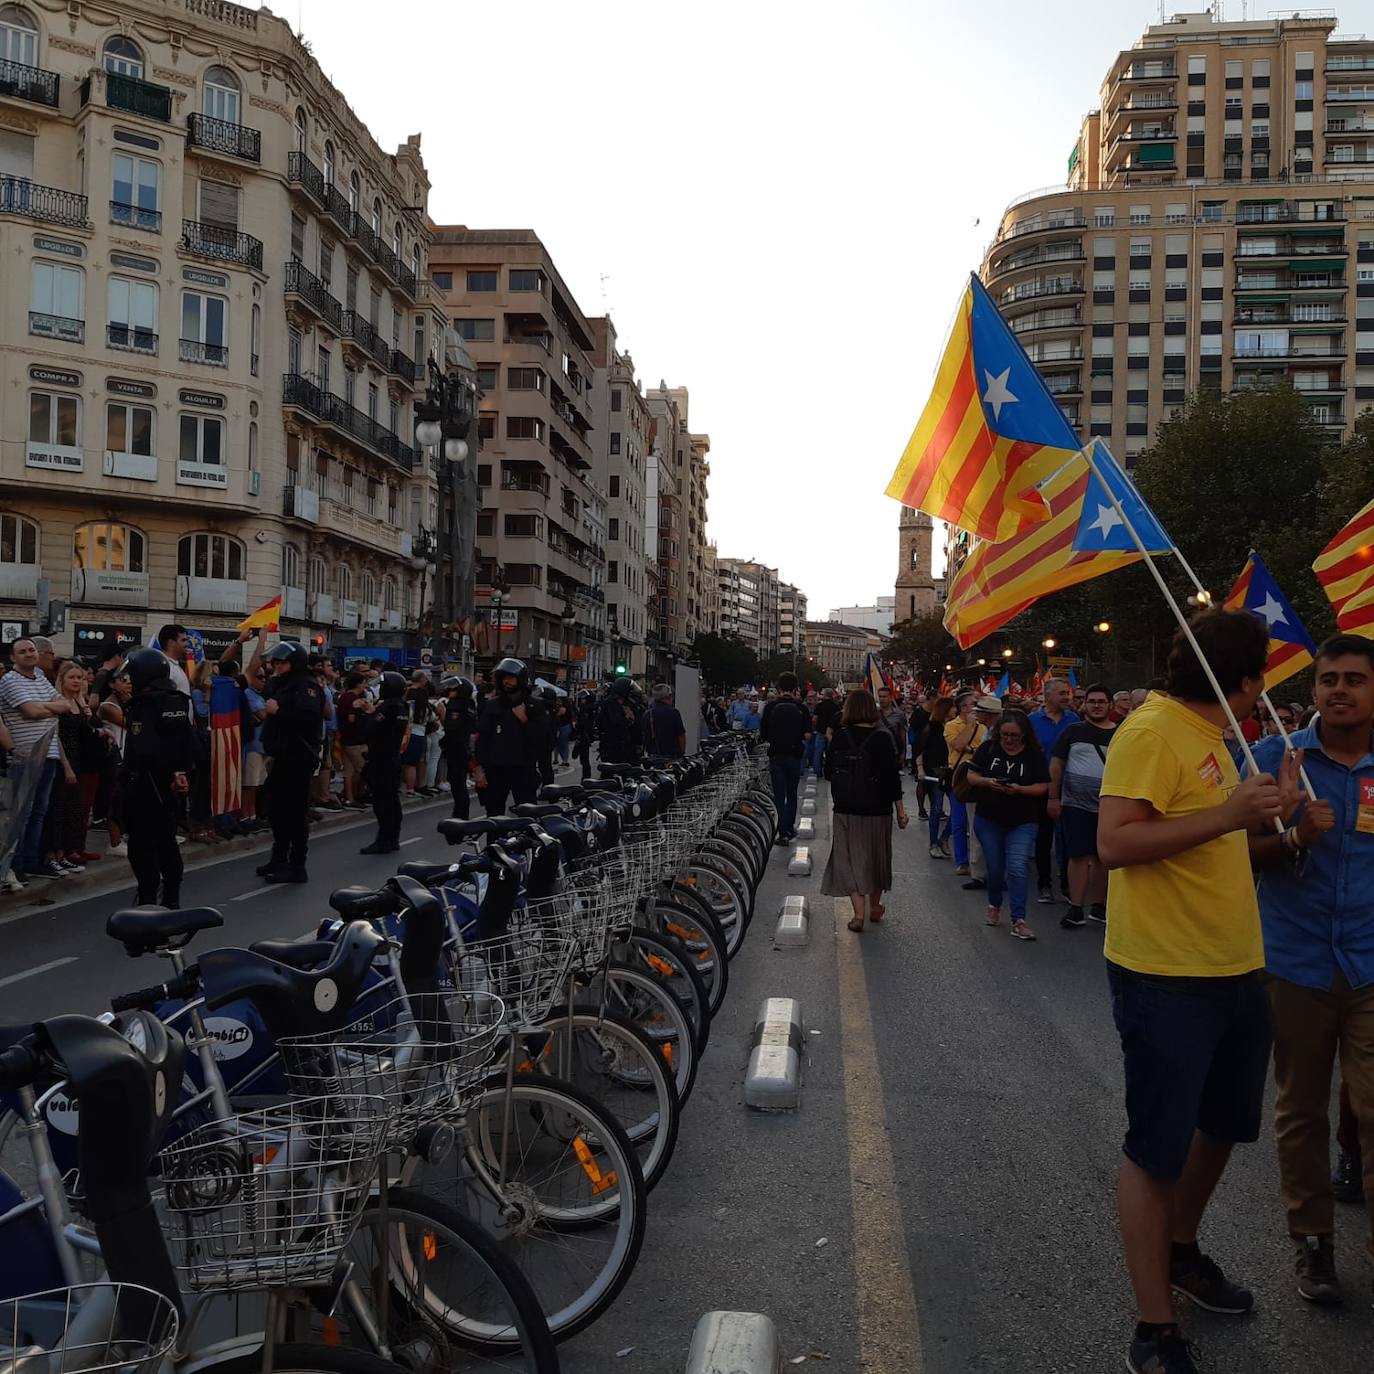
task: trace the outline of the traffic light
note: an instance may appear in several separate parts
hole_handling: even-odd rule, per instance
[[[627,666],[624,662],[617,662],[614,666],[614,672],[617,677],[627,675],[628,671]]]
[[[322,634],[316,634],[311,637],[311,647],[317,650],[322,650],[325,645],[325,636]]]

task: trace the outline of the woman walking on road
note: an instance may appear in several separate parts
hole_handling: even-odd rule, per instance
[[[870,692],[856,689],[846,697],[839,727],[835,730],[824,759],[834,812],[831,852],[821,884],[824,895],[849,897],[854,912],[847,929],[858,933],[864,929],[866,901],[868,919],[877,924],[886,915],[881,896],[892,887],[892,817],[895,809],[898,826],[904,830],[909,822],[903,802],[898,756],[890,732],[883,728],[877,704]]]
[[[918,778],[924,783],[928,811],[930,856],[934,858],[950,858],[951,821],[945,810],[945,786],[949,765],[949,748],[944,729],[953,713],[954,702],[952,697],[941,697],[931,703],[929,719],[920,738],[913,747]]]
[[[1010,895],[1011,935],[1025,941],[1037,939],[1025,919],[1029,868],[1048,789],[1048,770],[1036,736],[1024,711],[1005,710],[990,737],[976,750],[968,770],[968,780],[979,792],[974,826],[987,862],[988,905],[986,923],[995,927],[1000,921],[1004,891]]]

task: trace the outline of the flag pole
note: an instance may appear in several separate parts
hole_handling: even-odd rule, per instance
[[[1262,692],[1261,696],[1284,742],[1286,752],[1293,755],[1296,751],[1289,735],[1282,723],[1266,687]],[[1209,596],[1196,574],[1171,538],[1172,552],[1200,595]],[[1304,765],[1299,767],[1301,780],[1310,800],[1317,801],[1317,796]],[[1252,548],[1248,557],[1255,557],[1256,551]]]
[[[1144,542],[1131,521],[1113,487],[1101,474],[1092,455],[1093,444],[1089,444],[1081,452],[1090,469],[1099,482],[1149,570],[1199,663],[1241,748],[1252,774],[1257,774],[1261,771],[1236,717],[1182,610],[1179,606]],[[1276,831],[1282,835],[1285,825],[1277,815],[1274,819]],[[1199,591],[1206,595],[1205,590],[1199,587]]]

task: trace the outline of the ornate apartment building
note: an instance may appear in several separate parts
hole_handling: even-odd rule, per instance
[[[0,436],[0,619],[33,629],[39,579],[71,607],[59,649],[95,654],[174,618],[200,630],[213,646],[247,612],[283,592],[283,633],[321,634],[336,646],[395,643],[418,618],[427,563],[415,555],[414,535],[435,523],[433,463],[415,447],[412,406],[445,320],[427,291],[427,178],[417,135],[392,154],[382,150],[283,19],[220,0],[25,0],[0,4]]]
[[[1081,436],[1101,435],[1128,464],[1150,441],[1159,424],[1200,388],[1230,392],[1288,382],[1308,399],[1315,422],[1339,440],[1374,393],[1374,38],[1336,36],[1332,10],[1273,12],[1269,18],[1219,23],[1210,9],[1148,27],[1140,41],[1113,60],[1070,153],[1066,186],[1023,195],[1008,207],[982,265],[982,278]],[[967,547],[956,536],[950,548],[951,574]]]

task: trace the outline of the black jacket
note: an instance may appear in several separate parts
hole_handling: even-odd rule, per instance
[[[638,758],[642,752],[643,726],[643,713],[638,704],[631,696],[608,695],[601,703],[596,716],[597,736],[601,749],[601,756],[604,761],[631,762]]]
[[[315,677],[306,670],[289,672],[268,682],[265,697],[278,703],[278,711],[268,715],[264,721],[263,740],[264,750],[276,766],[317,768],[319,760],[325,708],[324,691]]]
[[[135,694],[124,708],[126,731],[123,765],[124,776],[146,778],[163,785],[169,784],[174,774],[191,772],[193,766],[194,752],[193,726],[186,712],[186,698],[168,681],[162,680]]]
[[[890,815],[902,795],[901,776],[896,749],[889,732],[880,725],[841,727],[835,730],[826,753],[824,765],[826,777],[832,781],[832,803],[837,814],[876,816]],[[850,754],[860,750],[865,756],[867,780],[861,794],[841,803],[838,794],[841,790],[835,783],[836,770],[844,766]]]
[[[475,755],[478,765],[484,769],[495,767],[535,767],[549,750],[549,730],[546,712],[541,702],[521,694],[493,693],[484,702],[478,717]],[[527,719],[523,724],[514,714],[514,707],[522,704],[526,707]]]
[[[794,697],[786,696],[769,702],[764,709],[760,726],[760,737],[769,744],[769,757],[792,757],[800,759],[804,754],[805,737],[812,732],[812,717],[805,703]]]

